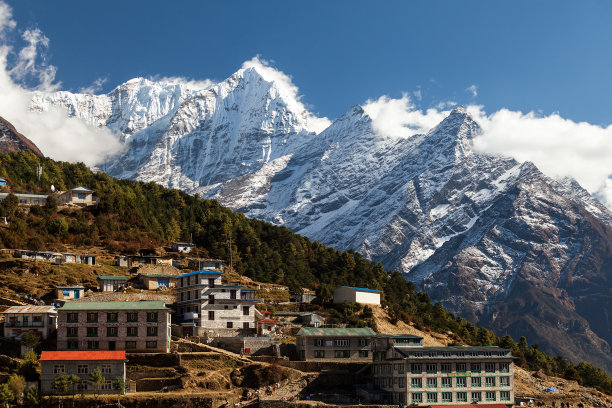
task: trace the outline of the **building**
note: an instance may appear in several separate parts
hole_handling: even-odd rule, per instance
[[[79,187],[62,192],[58,192],[60,203],[67,204],[76,204],[91,205],[95,203],[93,195],[94,191],[84,187],[80,186]]]
[[[156,290],[162,288],[175,288],[176,286],[177,275],[167,274],[139,273],[134,280],[133,286],[149,290]]]
[[[129,352],[169,352],[170,332],[170,309],[166,308],[163,301],[138,301],[134,302],[66,302],[58,311],[58,327],[57,350],[125,350]]]
[[[27,194],[13,193],[19,199],[19,205],[44,205],[48,196],[46,195],[31,194]],[[0,202],[7,197],[9,193],[0,193]]]
[[[4,337],[15,339],[25,332],[31,332],[38,333],[42,339],[47,339],[57,328],[57,310],[52,306],[12,306],[3,312],[5,317],[4,330]]]
[[[274,333],[275,333],[276,327],[276,326],[279,322],[280,321],[269,318],[265,318],[256,321],[257,333],[259,335],[270,335]]]
[[[497,404],[512,405],[514,401],[513,380],[513,357],[510,350],[494,347],[423,347],[421,338],[408,335],[378,335],[372,343],[373,357],[373,387],[367,392],[369,401],[383,404],[416,405],[485,404]]]
[[[255,290],[242,287],[222,284],[222,272],[211,270],[202,270],[178,276],[176,309],[178,321],[183,327],[183,334],[188,334],[201,336],[209,330],[227,329],[238,330],[247,329],[252,332],[256,329],[254,305],[256,301],[254,297]]]
[[[372,362],[371,347],[371,339],[377,334],[370,328],[301,328],[296,335],[296,347],[299,359],[305,361],[349,361]]]
[[[115,256],[113,264],[116,266],[125,267],[129,267],[129,259],[127,256],[121,255],[123,256]]]
[[[122,289],[124,289],[127,285],[128,278],[121,276],[99,276],[97,277],[99,289],[102,292],[113,292]]]
[[[173,242],[172,245],[172,251],[175,252],[189,253],[192,249],[196,247],[196,245],[191,243],[177,242]]]
[[[82,381],[75,386],[78,393],[89,394],[93,393],[102,394],[118,393],[113,388],[112,382],[117,378],[122,378],[125,383],[126,375],[125,365],[126,357],[125,351],[43,351],[39,360],[41,367],[41,392],[46,395],[55,394],[59,392],[53,388],[53,384],[56,377],[61,374],[78,376]],[[106,382],[97,390],[89,381],[89,375],[97,368],[99,368]],[[72,388],[69,393],[73,392]]]
[[[56,299],[63,300],[69,300],[78,299],[83,297],[85,288],[82,286],[56,286]]]
[[[190,269],[205,270],[214,270],[223,271],[224,261],[219,259],[199,258],[186,258],[187,263],[186,267]]]
[[[302,324],[315,327],[316,328],[322,326],[324,323],[324,318],[316,313],[310,312],[308,313],[304,313],[300,314],[299,319]]]
[[[5,179],[1,178],[0,179],[0,186],[5,186],[7,185],[7,181]]]
[[[291,301],[301,303],[309,303],[313,302],[316,298],[316,294],[313,290],[303,289],[302,293],[296,293],[292,294],[291,299]]]
[[[82,255],[71,253],[62,253],[62,263],[74,263],[81,264],[96,265],[96,257],[91,255]]]
[[[351,303],[369,304],[376,305],[380,305],[380,298],[382,291],[372,289],[356,287],[341,286],[335,289],[333,295],[333,303],[341,304],[346,302]]]

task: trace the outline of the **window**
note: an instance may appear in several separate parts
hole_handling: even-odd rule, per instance
[[[98,335],[98,328],[96,327],[87,327],[87,337],[97,337]]]
[[[509,371],[509,363],[500,363],[499,366],[499,372],[504,373],[508,373]]]
[[[397,380],[398,380],[397,383],[399,388],[404,388],[405,386],[405,378],[403,377],[398,377]]]
[[[322,339],[315,339],[314,342],[314,346],[319,347],[325,346],[324,345],[324,340]]]
[[[490,373],[494,373],[495,371],[495,363],[485,363],[485,372]]]
[[[411,387],[414,388],[422,388],[422,378],[411,378]]]
[[[54,365],[53,373],[56,374],[64,373],[65,371],[65,366],[63,365]]]
[[[368,350],[359,350],[358,355],[361,358],[368,358],[369,354]]]
[[[78,199],[81,200],[85,200],[86,198],[86,193],[77,193]]]
[[[486,377],[485,380],[485,386],[488,387],[495,387],[496,385],[496,381],[495,377]]]
[[[334,355],[336,359],[337,358],[350,358],[350,351],[348,350],[336,350]]]
[[[107,337],[117,337],[118,335],[118,327],[114,326],[112,327],[107,327]]]
[[[457,392],[456,395],[456,402],[467,402],[467,392]]]
[[[116,312],[111,312],[107,313],[107,322],[118,322],[118,313]]]
[[[456,363],[456,372],[466,372],[466,363]]]
[[[147,341],[146,344],[146,348],[149,349],[156,349],[157,347],[157,341]]]
[[[88,365],[84,364],[81,364],[77,365],[77,374],[86,374],[89,372],[88,369]]]
[[[100,366],[100,370],[102,374],[111,374],[111,365],[109,364],[104,364]]]
[[[152,327],[147,327],[147,336],[158,336],[158,327],[154,326]]]
[[[99,342],[97,341],[88,341],[87,344],[87,348],[91,350],[94,350],[99,349]]]
[[[349,347],[350,345],[350,340],[348,339],[336,339],[334,342],[335,346],[338,347]]]
[[[422,373],[422,364],[418,363],[415,363],[411,364],[411,373],[414,374],[418,374]]]
[[[209,311],[208,314],[208,320],[215,320],[215,315],[214,311]]]
[[[208,297],[208,303],[211,304],[215,304],[215,298],[213,294],[210,294]]]
[[[452,364],[450,363],[442,363],[441,366],[441,372],[444,373],[450,373],[452,370]]]
[[[360,347],[363,347],[368,346],[369,341],[367,340],[369,339],[359,339],[358,343]]]
[[[478,391],[479,392],[471,392],[471,402],[478,402],[482,401],[482,392]]]
[[[430,364],[426,364],[426,372],[432,374],[438,373],[437,372],[437,364],[432,364],[428,363]]]
[[[510,377],[508,376],[503,376],[499,378],[500,386],[510,386]]]
[[[98,322],[98,313],[87,312],[87,322],[90,323],[94,323]]]
[[[249,316],[250,314],[250,307],[248,306],[243,306],[243,316]]]
[[[452,378],[450,377],[445,377],[441,378],[441,386],[444,388],[451,388],[452,386]]]
[[[78,321],[78,313],[67,313],[67,322],[70,323],[77,323]]]
[[[78,327],[68,327],[66,328],[67,332],[66,336],[69,337],[78,337]]]
[[[492,352],[488,351],[484,351],[486,352],[483,352],[483,355],[486,357],[490,357],[492,356]]]
[[[411,393],[411,399],[412,403],[419,404],[417,403],[422,403],[423,398],[422,397],[422,393]]]
[[[128,349],[136,349],[136,341],[126,341],[125,344],[125,348]]]
[[[126,335],[130,337],[137,337],[138,335],[138,327],[136,326],[129,326],[126,328],[127,332]]]
[[[138,312],[128,312],[127,315],[127,322],[138,322]]]
[[[500,400],[503,401],[509,401],[510,399],[510,392],[508,391],[500,391]]]
[[[479,377],[472,377],[471,380],[471,386],[474,387],[481,387],[481,378]]]
[[[430,403],[434,403],[438,401],[438,394],[435,392],[428,392],[427,395],[427,402]]]
[[[323,350],[314,350],[314,358],[325,358],[325,351]]]
[[[457,352],[457,357],[463,357],[465,356],[465,352]]]
[[[158,313],[156,312],[147,312],[147,322],[157,322],[158,320]]]
[[[437,388],[437,378],[435,377],[430,377],[426,379],[426,386],[429,388]]]
[[[442,402],[452,402],[452,392],[442,392],[441,395]]]
[[[464,377],[458,377],[460,378],[456,378],[456,387],[461,388],[467,387],[467,379]]]
[[[213,279],[208,279],[208,286],[211,286],[209,287],[214,288],[215,286],[215,280]]]
[[[496,399],[496,392],[494,391],[486,391],[485,396],[486,401],[495,401]]]
[[[233,322],[229,321],[227,323],[227,328],[233,328]]]
[[[470,371],[473,373],[477,373],[481,372],[481,364],[479,363],[471,363],[470,366]]]
[[[300,350],[300,358],[301,360],[305,360],[305,352],[304,350]]]
[[[68,341],[67,344],[67,349],[70,350],[77,350],[78,348],[78,341]]]
[[[88,381],[86,380],[84,380],[77,383],[77,390],[79,391],[83,391],[88,390]]]
[[[404,364],[402,363],[395,365],[395,369],[398,373],[399,374],[403,374],[404,372]]]
[[[249,329],[250,327],[248,322],[244,322],[243,325],[243,329]]]
[[[112,381],[110,380],[106,380],[104,384],[100,387],[100,390],[108,391],[113,389]]]

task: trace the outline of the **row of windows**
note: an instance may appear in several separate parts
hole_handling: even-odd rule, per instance
[[[435,363],[429,363],[425,364],[419,363],[413,363],[409,365],[411,374],[422,374],[424,368],[426,373],[430,374],[445,373],[453,373],[453,363],[443,363],[439,364]],[[493,373],[497,372],[504,373],[509,373],[510,363],[483,363],[469,363],[469,373],[480,373],[484,370],[485,373]],[[393,370],[399,373],[404,373],[404,363],[398,364],[378,364],[374,365],[374,374],[391,374]],[[458,373],[467,373],[468,363],[455,363],[455,371]]]
[[[407,354],[412,357],[430,357],[434,358],[439,357],[501,357],[507,356],[508,352],[506,351],[452,351],[454,352],[448,351],[411,351]],[[381,361],[386,360],[387,356],[386,350],[381,352],[375,353],[374,357],[374,361]],[[395,352],[393,356],[399,356],[399,353]]]
[[[89,374],[89,364],[77,364],[77,374]],[[109,364],[103,364],[96,367],[100,369],[102,374],[112,374],[112,366]],[[61,364],[57,364],[59,365],[54,365],[53,373],[56,374],[65,373],[65,365]]]
[[[215,286],[215,279],[213,278],[205,279],[203,278],[199,283],[198,280],[199,276],[195,275],[196,276],[191,276],[180,278],[179,278],[178,282],[178,286],[181,287],[200,284],[210,286],[208,287],[214,288]]]
[[[439,383],[442,388],[449,388],[453,387],[453,380],[455,380],[455,387],[467,387],[468,382],[466,377],[461,377],[453,379],[452,377],[444,377],[439,379],[436,377],[429,377],[425,379],[425,386],[428,388],[437,388]],[[472,387],[482,387],[482,378],[484,378],[484,387],[506,386],[510,386],[510,376],[505,376],[499,377],[499,381],[496,377],[471,377],[469,382]],[[423,388],[423,378],[411,378],[411,387],[416,388]]]
[[[326,339],[314,339],[313,343],[315,347],[350,347],[351,343],[360,347],[365,347],[369,345],[369,339],[360,339],[354,340],[354,344],[350,339],[336,339],[332,340]]]
[[[425,402],[430,403],[436,403],[440,401],[445,403],[456,402],[468,402],[468,392],[456,392],[454,396],[455,400],[453,401],[453,392],[443,392],[439,393],[435,392],[422,393],[418,392],[416,393],[411,393],[411,401],[409,402],[416,404]],[[510,391],[485,391],[484,394],[485,401],[489,402],[500,401],[510,401]],[[474,391],[469,393],[470,401],[474,403],[483,401],[483,391]]]
[[[131,337],[138,337],[139,333],[138,326],[126,326],[126,336]],[[117,326],[112,326],[110,327],[106,327],[106,337],[118,337],[119,327]],[[78,328],[80,327],[77,326],[73,327],[66,327],[66,337],[79,337]],[[99,332],[98,327],[86,327],[86,337],[99,337]],[[150,336],[154,337],[158,336],[158,326],[150,326],[146,328],[146,336]]]
[[[87,341],[87,349],[92,350],[96,350],[100,349],[100,342],[96,340]],[[79,341],[73,340],[67,342],[67,350],[76,350],[80,349],[79,345]],[[137,341],[125,341],[125,350],[136,349],[137,347]],[[151,349],[156,349],[158,348],[157,344],[159,343],[156,341],[146,341],[146,348]],[[110,341],[107,349],[112,350],[118,349],[115,341]]]
[[[334,358],[351,358],[351,350],[335,350],[333,354]],[[326,350],[314,350],[314,358],[326,358]],[[369,350],[358,350],[358,358],[369,358]],[[332,356],[331,351],[328,351],[328,356]]]
[[[106,315],[106,322],[119,322],[119,312],[96,313],[98,312],[87,312],[86,317],[86,323],[99,323],[99,315]],[[68,323],[79,323],[79,313],[73,312],[68,312],[66,318]],[[126,322],[138,322],[138,312],[126,312]],[[146,312],[146,318],[147,322],[158,322],[158,312]]]

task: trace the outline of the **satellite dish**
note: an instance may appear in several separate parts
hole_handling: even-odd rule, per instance
[[[53,193],[55,190],[54,184],[53,186],[52,184],[50,188]]]

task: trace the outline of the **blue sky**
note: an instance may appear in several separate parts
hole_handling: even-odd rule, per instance
[[[99,78],[105,78],[104,92],[135,76],[183,76],[198,79],[223,79],[240,68],[242,62],[258,54],[279,69],[291,75],[305,102],[316,114],[336,118],[353,105],[386,95],[397,98],[407,91],[420,108],[425,108],[450,100],[465,104],[481,104],[489,113],[503,107],[524,112],[560,113],[565,118],[601,125],[611,124],[612,100],[612,1],[571,2],[553,1],[435,1],[307,1],[180,1],[176,2],[158,1],[52,1],[8,0],[20,30],[37,27],[50,39],[47,61],[57,67],[56,79],[62,82],[62,89],[75,90],[88,86]],[[465,89],[472,85],[477,86],[477,96]],[[422,97],[420,103],[413,93],[420,89]]]

